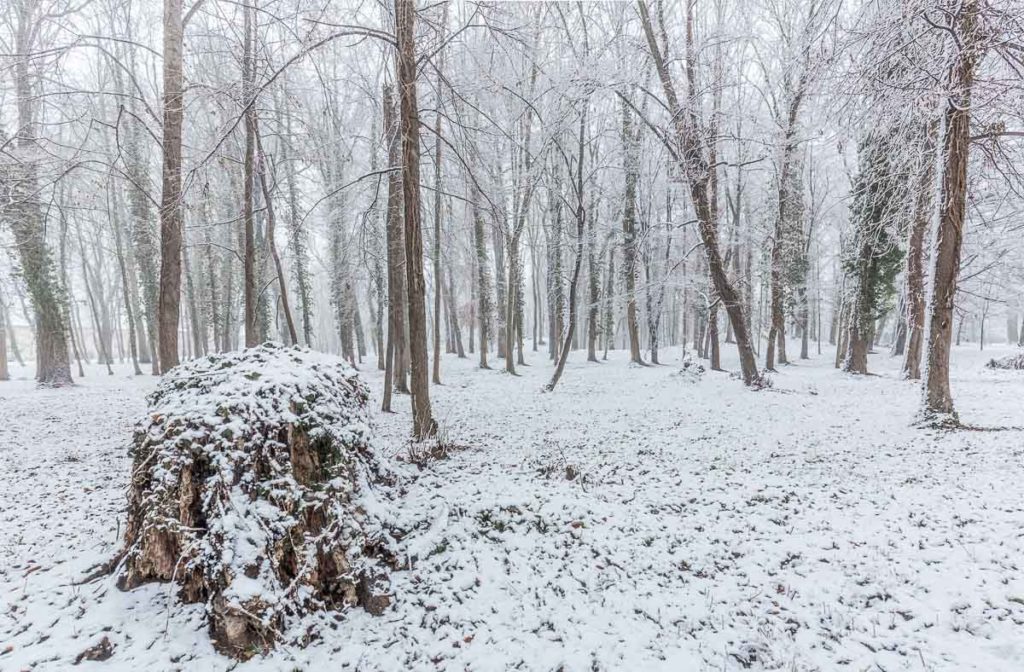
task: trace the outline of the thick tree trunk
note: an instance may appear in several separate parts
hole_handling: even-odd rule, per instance
[[[415,47],[415,6],[413,0],[395,0],[398,73],[402,144],[402,160],[406,262],[408,282],[412,409],[413,413],[413,435],[420,440],[435,434],[437,426],[432,414],[429,393],[428,365],[426,343],[425,285],[423,273],[419,162],[420,144],[416,83],[417,71]]]
[[[872,294],[870,283],[874,251],[870,232],[858,232],[859,241],[857,246],[856,271],[856,281],[848,315],[849,321],[847,339],[848,350],[843,365],[843,370],[849,373],[868,374],[867,357],[872,345],[874,320],[871,300]]]
[[[959,50],[950,69],[949,82],[952,92],[947,102],[945,113],[945,133],[943,145],[943,168],[937,240],[934,252],[933,289],[929,310],[930,314],[927,349],[927,368],[925,372],[925,412],[941,423],[957,423],[949,381],[949,363],[954,304],[960,267],[966,202],[968,161],[970,141],[970,103],[977,53],[979,0],[964,0],[954,16],[954,29],[959,37]]]
[[[23,56],[14,59],[14,79],[18,126],[13,142],[18,161],[11,168],[9,194],[4,194],[14,241],[33,311],[36,342],[36,379],[40,385],[57,387],[72,384],[62,305],[63,290],[54,271],[52,258],[46,239],[46,223],[42,205],[39,199],[36,157],[41,151],[38,145],[36,115],[36,96],[31,79],[28,54],[33,53],[36,30],[36,3],[21,2],[11,12],[16,22],[14,52]],[[6,145],[5,138],[0,137],[0,144]]]

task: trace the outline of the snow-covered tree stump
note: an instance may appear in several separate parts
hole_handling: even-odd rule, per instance
[[[206,602],[212,638],[220,651],[243,659],[271,648],[291,624],[312,611],[361,605],[376,614],[388,605],[386,574],[380,561],[387,538],[373,513],[374,486],[388,480],[388,470],[373,456],[366,408],[368,390],[343,360],[304,349],[266,344],[240,352],[213,355],[178,366],[166,375],[149,398],[149,413],[136,427],[124,554],[119,571],[119,586],[126,590],[151,581],[174,581],[184,602]]]

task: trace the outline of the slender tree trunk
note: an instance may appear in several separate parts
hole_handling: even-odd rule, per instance
[[[624,146],[624,163],[625,185],[622,228],[623,232],[623,274],[626,297],[626,320],[630,351],[630,362],[637,364],[644,364],[641,354],[636,295],[636,262],[637,258],[636,237],[636,193],[639,167],[638,144],[639,137],[632,129],[632,118],[628,105],[622,102],[622,134]]]
[[[258,294],[256,260],[256,249],[254,219],[255,159],[255,141],[256,125],[254,91],[255,66],[253,53],[254,49],[254,28],[253,9],[251,5],[247,5],[243,8],[244,20],[244,42],[242,70],[242,96],[244,124],[243,199],[244,250],[243,257],[244,297],[244,324],[245,344],[247,348],[256,346],[260,339],[257,311]]]
[[[552,392],[562,376],[572,344],[577,320],[577,295],[584,251],[584,240],[586,229],[586,215],[584,191],[585,132],[589,100],[585,100],[579,124],[575,182],[573,186],[577,200],[575,217],[576,221],[576,253],[572,276],[569,283],[568,306],[568,323],[563,342],[552,378],[544,388]]]
[[[491,298],[491,292],[486,241],[483,218],[479,205],[480,194],[475,183],[471,185],[470,204],[473,222],[474,242],[476,257],[477,291],[479,330],[479,368],[484,369],[490,368],[487,359],[490,334]]]
[[[264,152],[258,128],[254,128],[254,133],[259,156],[258,173],[266,209],[267,225],[267,230],[266,234],[269,251],[274,263],[278,284],[282,310],[284,314],[291,346],[299,343],[297,331],[290,306],[287,289],[286,278],[275,241],[276,219],[272,198],[266,176],[266,156]]]
[[[456,295],[455,294],[455,286],[451,264],[449,263],[447,273],[448,277],[447,288],[449,319],[450,328],[454,347],[454,351],[458,358],[462,359],[466,358],[458,315]]]
[[[587,248],[588,268],[587,267],[588,291],[587,334],[587,360],[593,362],[599,361],[596,355],[596,344],[598,331],[600,296],[599,285],[599,273],[597,255],[596,227],[595,218],[591,217],[588,221]]]
[[[76,221],[76,234],[79,245],[79,251],[81,258],[83,284],[85,289],[93,324],[98,363],[104,364],[108,371],[108,375],[113,375],[111,355],[109,351],[109,343],[103,336],[103,329],[100,318],[99,305],[93,285],[90,279],[90,268],[87,258],[80,223]]]
[[[163,99],[163,149],[162,192],[160,215],[161,243],[161,259],[158,310],[158,331],[160,370],[164,374],[179,363],[178,344],[178,333],[180,313],[182,233],[182,132],[184,112],[183,99],[183,25],[182,0],[164,0]]]
[[[13,324],[11,320],[9,308],[2,295],[0,295],[0,319],[4,323],[11,350],[16,362],[22,367],[25,367],[25,363],[19,347],[16,333],[15,333]]]
[[[0,381],[5,381],[10,380],[9,367],[8,369],[7,346],[6,338],[7,336],[7,328],[4,311],[0,310]]]
[[[132,369],[137,377],[143,374],[138,365],[138,348],[136,344],[138,333],[135,324],[137,314],[131,300],[131,283],[128,270],[129,267],[125,252],[124,229],[124,223],[121,217],[120,203],[117,197],[117,190],[111,190],[110,197],[114,199],[113,206],[110,210],[112,223],[114,228],[114,249],[118,258],[118,269],[121,275],[122,298],[124,299],[125,317],[128,322],[128,347],[131,354]]]
[[[936,150],[939,118],[926,122],[925,135],[921,169],[918,174],[914,218],[912,222],[908,243],[906,277],[907,341],[903,370],[905,377],[912,380],[921,379],[920,363],[925,322],[926,303],[924,273],[926,253],[925,242],[930,226],[934,204]]]
[[[674,125],[680,151],[677,155],[681,172],[687,176],[700,234],[713,283],[732,324],[737,343],[743,380],[746,385],[756,385],[760,379],[740,298],[728,277],[719,248],[717,231],[712,211],[709,204],[708,181],[710,172],[697,119],[697,108],[693,100],[685,112],[681,107],[668,67],[657,41],[645,0],[639,0],[638,5],[649,50],[653,57]],[[688,34],[692,32],[692,22],[688,13]],[[693,60],[688,57],[686,62],[692,64]]]
[[[388,177],[388,196],[386,238],[388,262],[388,338],[383,411],[390,411],[392,387],[401,393],[408,393],[407,373],[405,310],[407,293],[406,288],[405,239],[402,220],[402,174],[397,170],[401,165],[401,141],[391,87],[385,84],[383,91],[384,124],[389,156],[389,166],[393,168]]]

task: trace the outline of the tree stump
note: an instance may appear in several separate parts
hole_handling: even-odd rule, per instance
[[[389,604],[387,576],[381,559],[387,556],[389,538],[373,513],[374,487],[389,482],[390,473],[372,452],[367,411],[368,389],[344,360],[301,348],[289,348],[269,343],[245,351],[211,355],[173,368],[149,397],[148,415],[137,425],[131,450],[133,461],[125,542],[117,582],[125,590],[153,581],[176,583],[182,601],[206,603],[211,636],[219,651],[243,659],[270,649],[299,618],[313,611],[362,605],[377,614]]]

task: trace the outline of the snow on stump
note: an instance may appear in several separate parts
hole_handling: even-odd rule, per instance
[[[213,355],[180,365],[166,374],[149,398],[149,412],[136,428],[132,449],[133,464],[125,545],[117,584],[126,590],[151,581],[175,582],[183,602],[205,602],[213,641],[220,651],[242,659],[270,649],[289,627],[315,611],[360,605],[377,614],[389,605],[387,575],[379,559],[385,556],[386,538],[372,503],[374,486],[388,481],[391,475],[372,453],[366,405],[370,394],[353,369],[340,358],[269,343],[245,351]]]

